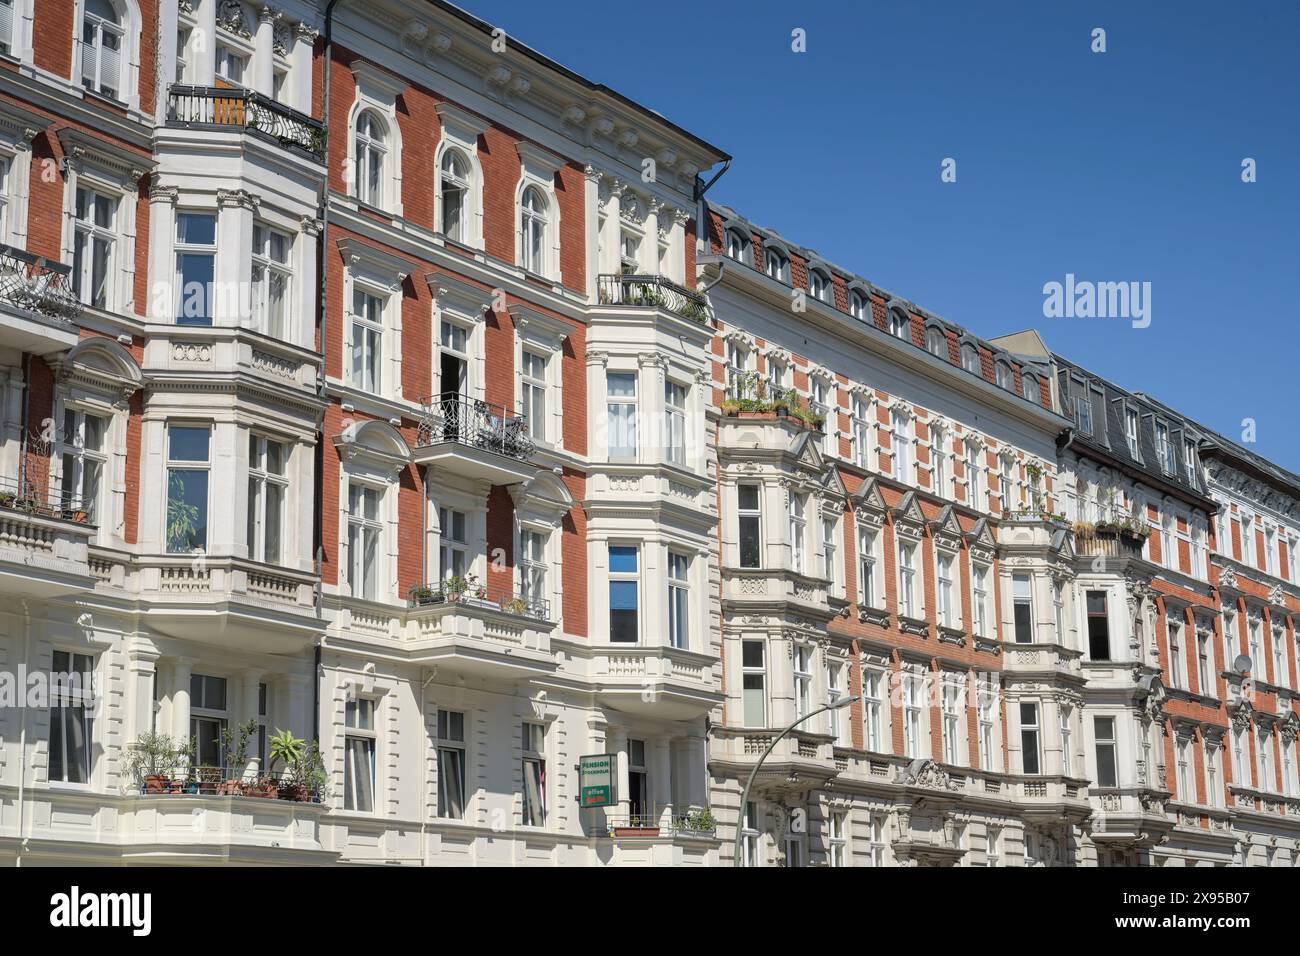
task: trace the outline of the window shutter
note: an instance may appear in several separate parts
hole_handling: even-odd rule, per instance
[[[13,0],[0,0],[0,49],[7,53],[13,49]]]
[[[100,71],[98,79],[98,89],[111,91],[113,95],[119,98],[124,98],[121,79],[121,63],[119,49],[111,47],[101,42],[100,55]]]
[[[96,68],[96,52],[97,44],[92,40],[88,40],[83,36],[81,47],[82,55],[81,72],[83,85],[87,85],[93,89],[98,89],[98,76]]]

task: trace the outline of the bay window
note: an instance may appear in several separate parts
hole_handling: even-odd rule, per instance
[[[635,460],[637,456],[637,383],[635,373],[609,373],[606,380],[609,445],[609,456],[611,460]]]
[[[791,569],[796,573],[806,573],[806,519],[807,495],[791,493],[790,500],[789,533],[791,553]]]
[[[1034,643],[1031,581],[1029,575],[1021,574],[1013,574],[1013,613],[1015,643]]]
[[[213,322],[215,262],[216,254],[216,215],[194,212],[178,212],[176,216],[175,257],[176,324],[190,326],[211,326]]]
[[[1041,773],[1041,741],[1039,723],[1039,709],[1037,703],[1029,702],[1020,702],[1019,707],[1021,738],[1022,772],[1027,775],[1037,775]]]
[[[744,725],[748,727],[766,727],[765,704],[765,685],[766,681],[765,646],[763,640],[743,640],[741,650],[742,697],[742,706]]]
[[[288,451],[284,443],[251,433],[249,439],[249,460],[247,542],[249,558],[277,565],[281,562],[284,509],[289,484],[287,474]]]
[[[167,550],[171,553],[186,553],[206,549],[209,510],[210,430],[208,426],[189,426],[173,425],[167,429],[167,492],[165,537]]]
[[[684,649],[689,648],[690,634],[690,620],[689,581],[690,559],[687,555],[670,551],[668,555],[668,627],[670,644],[674,647]]]
[[[803,717],[811,712],[812,688],[812,664],[813,650],[811,646],[796,643],[793,648],[793,684],[795,713],[795,717]]]
[[[225,757],[222,736],[229,724],[228,703],[228,683],[227,678],[193,673],[190,677],[190,738],[195,743],[194,766],[223,767]]]
[[[762,566],[761,501],[760,486],[753,484],[742,484],[737,486],[737,498],[739,567],[744,568],[758,568]]]
[[[1094,730],[1097,782],[1098,787],[1111,788],[1118,786],[1115,722],[1115,717],[1097,715],[1094,719]]]
[[[681,466],[685,464],[686,439],[686,416],[687,390],[685,386],[672,381],[665,381],[664,439],[667,461]]]
[[[438,579],[443,582],[449,582],[449,588],[458,591],[464,590],[465,580],[470,569],[470,557],[467,531],[468,517],[465,512],[447,507],[439,507],[439,566]]]
[[[254,225],[252,267],[252,308],[255,328],[277,339],[286,340],[289,332],[291,276],[290,253],[293,239],[287,234],[260,223]]]
[[[639,640],[639,550],[635,545],[611,545],[608,549],[609,605],[609,638],[610,642],[635,643]]]

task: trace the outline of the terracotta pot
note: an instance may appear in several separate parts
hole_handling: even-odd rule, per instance
[[[165,792],[168,783],[168,779],[165,775],[159,774],[150,774],[145,776],[145,791],[148,793],[161,793]]]

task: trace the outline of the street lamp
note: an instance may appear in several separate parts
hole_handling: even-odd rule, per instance
[[[779,741],[787,735],[800,724],[821,713],[841,709],[859,700],[858,695],[838,699],[820,707],[797,719],[778,734],[765,749],[749,775],[741,797],[733,854],[733,866],[741,867],[741,848],[742,834],[749,794],[755,779],[764,762]]]

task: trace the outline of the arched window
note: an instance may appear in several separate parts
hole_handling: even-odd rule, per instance
[[[854,317],[864,321],[871,321],[871,311],[869,302],[866,295],[856,289],[850,292],[850,312]]]
[[[383,186],[387,159],[386,127],[382,119],[372,111],[366,110],[359,114],[356,121],[355,156],[356,197],[362,201],[374,206],[382,206],[385,198]]]
[[[441,173],[440,193],[441,209],[440,229],[445,237],[460,242],[466,241],[467,230],[466,219],[469,213],[470,177],[470,164],[458,150],[448,149],[444,154],[440,167]]]
[[[889,310],[888,319],[888,329],[890,334],[905,340],[910,340],[910,320],[901,309],[894,308]]]
[[[81,29],[82,49],[81,78],[83,86],[87,89],[118,100],[123,96],[122,81],[125,29],[125,15],[111,0],[85,0]]]
[[[829,275],[820,269],[811,269],[809,273],[809,292],[815,299],[825,302],[831,302],[833,298],[832,283]]]
[[[765,271],[768,276],[781,282],[789,282],[790,276],[790,266],[788,258],[778,249],[769,247],[765,251]]]
[[[969,372],[976,374],[980,374],[981,370],[980,356],[978,350],[973,344],[967,343],[962,346],[962,362],[963,368]]]
[[[1032,403],[1036,405],[1042,405],[1042,396],[1040,386],[1037,377],[1030,375],[1022,375],[1022,384],[1025,398]]]
[[[737,229],[728,229],[726,233],[726,247],[727,255],[739,262],[746,263],[750,261],[751,245],[749,238]]]
[[[525,270],[540,275],[545,273],[545,246],[548,222],[548,203],[541,190],[535,186],[529,186],[524,190],[521,200],[521,211],[522,265]]]
[[[948,353],[947,344],[947,340],[942,330],[936,327],[931,327],[927,330],[926,337],[926,344],[927,350],[936,356],[947,358]]]
[[[1005,362],[998,362],[995,367],[996,369],[996,381],[998,386],[1005,389],[1014,391],[1014,372],[1011,366]]]

